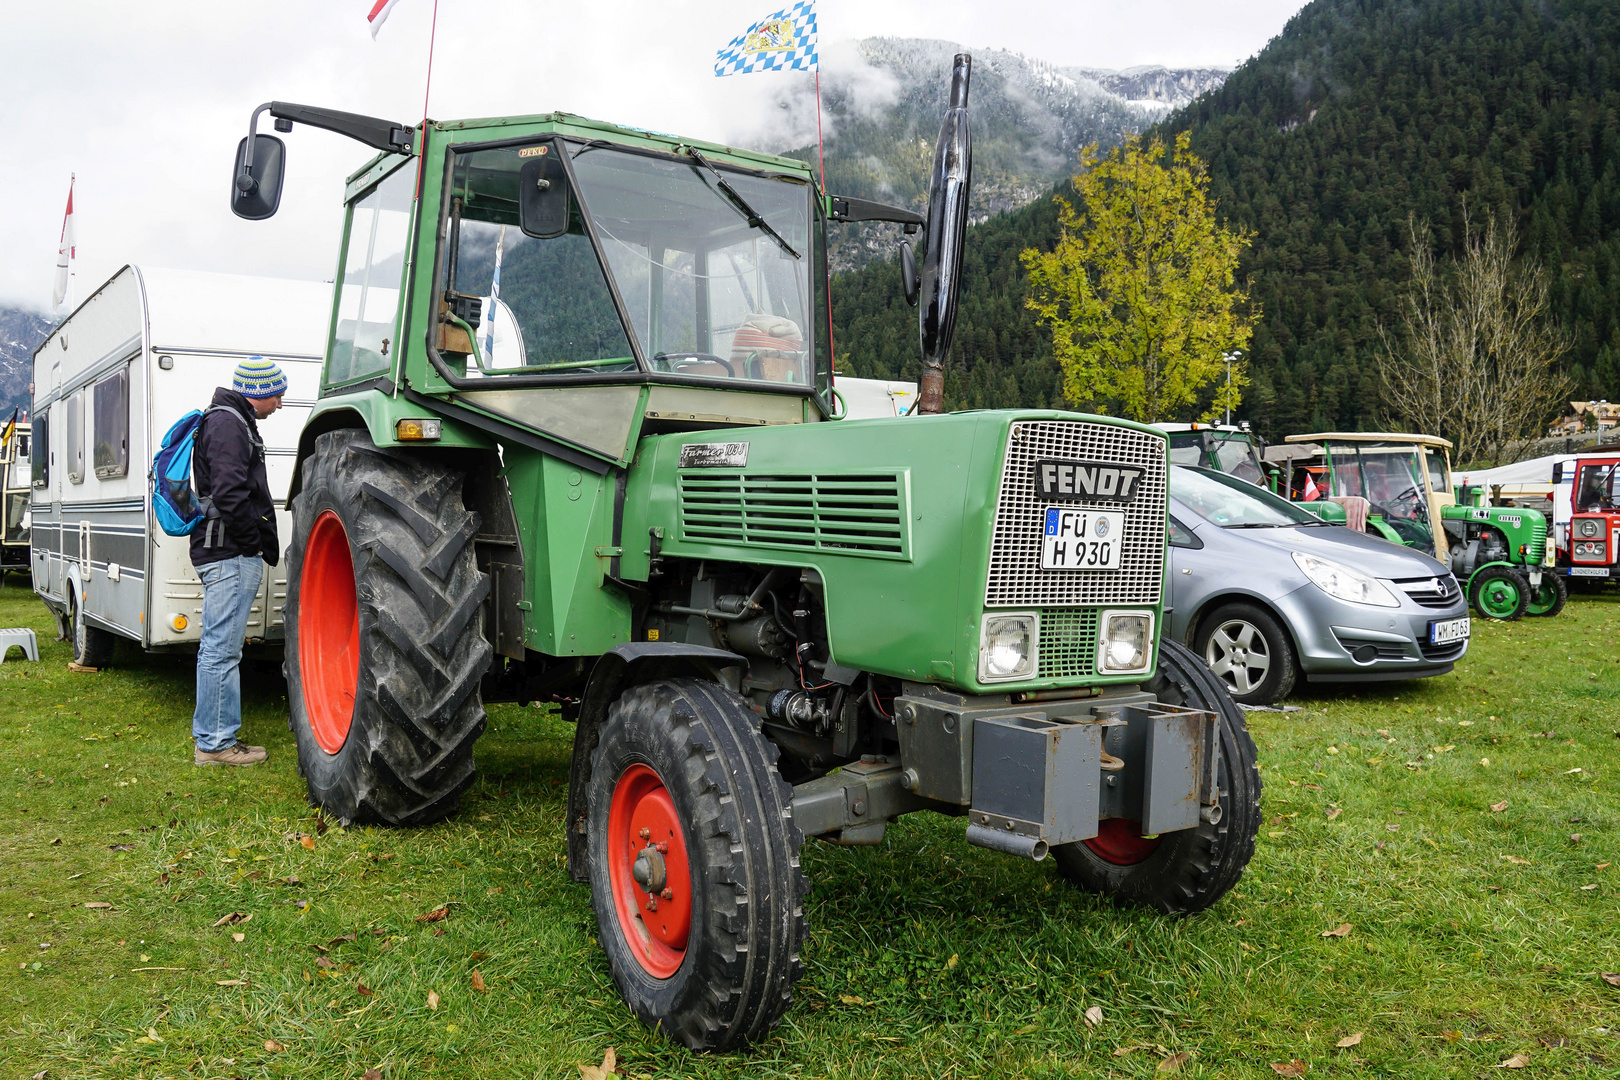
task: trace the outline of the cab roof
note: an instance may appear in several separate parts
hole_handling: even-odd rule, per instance
[[[1330,432],[1324,433],[1293,435],[1286,437],[1284,441],[1288,443],[1322,442],[1329,441],[1354,442],[1404,442],[1418,445],[1450,449],[1454,446],[1451,441],[1432,435],[1378,432]]]

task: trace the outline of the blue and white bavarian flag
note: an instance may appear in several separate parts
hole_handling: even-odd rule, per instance
[[[803,0],[755,23],[716,54],[715,75],[720,76],[767,71],[818,71],[817,30],[814,0]]]

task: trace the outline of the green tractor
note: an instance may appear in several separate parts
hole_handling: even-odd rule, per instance
[[[1370,502],[1365,529],[1398,544],[1421,550],[1449,566],[1480,615],[1499,620],[1558,615],[1567,601],[1567,585],[1552,570],[1555,552],[1547,542],[1546,516],[1533,509],[1459,504],[1449,465],[1450,441],[1427,435],[1364,432],[1296,435],[1287,437],[1288,495],[1326,520],[1345,524],[1348,511],[1342,499],[1358,496]]]
[[[1153,428],[1109,418],[1031,409],[844,422],[833,382],[826,232],[832,222],[881,219],[925,230],[920,269],[903,242],[904,289],[917,297],[925,363],[943,359],[954,321],[970,176],[967,56],[957,58],[926,215],[823,193],[804,162],[556,114],[405,125],[286,103],[265,104],[282,132],[299,123],[347,134],[381,151],[351,177],[321,394],[298,443],[285,617],[289,718],[311,801],[342,822],[416,827],[449,816],[474,777],[474,749],[491,702],[554,702],[575,728],[566,824],[568,873],[590,887],[600,941],[622,997],[641,1020],[690,1048],[726,1050],[763,1036],[787,1010],[806,937],[802,843],[878,844],[897,815],[923,810],[962,819],[966,843],[1055,866],[1077,888],[1174,913],[1206,909],[1235,884],[1254,850],[1261,782],[1242,714],[1196,655],[1161,636],[1167,488],[1166,438]],[[233,210],[267,218],[279,202],[285,145],[251,128],[237,155]]]

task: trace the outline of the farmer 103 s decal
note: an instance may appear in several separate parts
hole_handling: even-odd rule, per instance
[[[292,723],[311,800],[343,821],[419,825],[450,815],[470,781],[486,701],[555,701],[576,727],[566,823],[569,873],[590,885],[602,945],[622,996],[640,1018],[692,1048],[734,1048],[769,1031],[788,1006],[805,936],[801,843],[877,844],[896,815],[924,809],[964,819],[967,842],[1055,865],[1076,886],[1171,912],[1198,911],[1232,888],[1254,850],[1260,782],[1242,715],[1195,655],[1160,637],[1167,502],[1166,438],[1144,425],[1066,412],[993,411],[846,422],[832,381],[825,234],[830,222],[885,219],[925,233],[921,268],[902,242],[902,287],[919,301],[924,360],[940,361],[952,334],[970,179],[967,56],[957,57],[926,215],[822,193],[805,163],[555,114],[409,126],[284,103],[263,105],[283,132],[300,123],[345,133],[382,151],[352,178],[322,391],[301,438],[293,490],[285,663]],[[237,155],[233,209],[268,218],[279,200],[284,144],[252,132]],[[1094,542],[1086,561],[1049,557],[1053,527]]]

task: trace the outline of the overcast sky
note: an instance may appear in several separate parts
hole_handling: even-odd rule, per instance
[[[0,142],[0,304],[47,310],[69,177],[76,172],[75,218],[78,253],[73,303],[127,262],[322,280],[332,277],[339,237],[343,180],[371,151],[333,134],[301,127],[288,136],[288,178],[280,213],[268,222],[239,222],[227,208],[232,156],[254,106],[275,99],[377,115],[410,124],[421,119],[433,0],[400,0],[375,42],[364,19],[372,0],[290,0],[245,5],[222,0],[0,0]],[[440,0],[429,114],[437,119],[560,111],[725,142],[760,130],[765,82],[811,75],[712,76],[713,53],[754,21],[786,5],[784,0]],[[1139,65],[1234,66],[1263,47],[1303,3],[1293,0],[817,0],[821,42],[881,35],[937,38],[1016,51],[1061,65],[1121,68]]]

